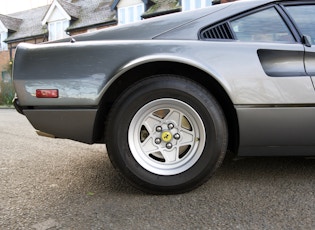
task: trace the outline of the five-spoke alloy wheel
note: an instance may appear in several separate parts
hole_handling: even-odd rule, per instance
[[[128,140],[131,152],[136,161],[145,169],[150,172],[160,175],[173,175],[181,173],[187,170],[197,162],[204,150],[206,135],[202,120],[196,111],[190,106],[184,102],[175,99],[167,98],[155,100],[145,105],[136,113],[131,122],[128,133]]]

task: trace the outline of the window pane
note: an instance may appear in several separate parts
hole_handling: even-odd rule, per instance
[[[67,32],[66,31],[69,26],[69,22],[70,21],[67,20],[63,21],[63,28],[64,34],[62,35],[67,36]]]
[[[68,36],[66,32],[66,28],[67,29],[69,25],[69,21],[67,20],[63,20],[65,21],[59,21],[51,22],[48,24],[49,38],[50,41],[64,38]]]
[[[211,6],[212,5],[212,1],[208,0],[205,0],[205,5],[207,6]]]
[[[294,38],[286,25],[278,13],[274,8],[269,8],[269,9],[258,12],[244,17],[231,22],[232,28],[236,35],[237,39],[241,41],[258,42],[273,42],[290,43],[294,42]]]
[[[56,22],[56,38],[58,39],[62,37],[62,36],[63,30],[62,32],[63,28],[62,22]]]
[[[136,4],[138,5],[134,5],[127,7],[119,8],[118,10],[118,14],[119,24],[125,24],[141,20],[141,16],[144,12],[144,4]]]
[[[190,6],[190,0],[182,0],[183,11],[187,11],[191,9]]]
[[[195,9],[201,8],[201,0],[195,0]]]
[[[137,19],[138,21],[141,20],[141,16],[143,13],[144,12],[143,5],[138,5],[137,8]]]
[[[125,12],[125,8],[121,8],[118,10],[118,14],[119,24],[125,24],[126,23],[125,19],[126,17]]]
[[[134,7],[129,7],[128,10],[128,22],[133,22],[134,20]]]
[[[302,33],[311,37],[312,43],[313,44],[315,44],[315,5],[306,5],[302,6],[291,6],[287,7],[287,9],[298,26],[301,32]]]
[[[56,31],[55,27],[55,23],[51,22],[53,23],[49,23],[48,27],[49,33],[49,40],[55,40],[55,39],[56,35],[55,37],[56,32],[54,31]]]

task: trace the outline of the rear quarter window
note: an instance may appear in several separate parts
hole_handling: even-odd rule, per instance
[[[275,8],[272,7],[258,12],[253,13],[237,19],[231,21],[231,26],[237,40],[241,41],[252,42],[266,42],[287,43],[291,43],[295,42],[294,38],[284,21]]]

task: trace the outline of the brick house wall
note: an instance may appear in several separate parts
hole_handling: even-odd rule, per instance
[[[2,73],[4,71],[8,71],[7,67],[8,67],[10,60],[10,55],[8,50],[6,51],[1,51],[0,54],[0,72]]]

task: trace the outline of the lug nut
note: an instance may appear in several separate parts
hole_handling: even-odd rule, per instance
[[[170,123],[168,125],[168,129],[170,130],[174,128],[174,124]]]
[[[162,127],[161,126],[157,126],[156,129],[157,132],[162,132]]]
[[[173,145],[171,144],[173,143],[168,142],[166,145],[167,150],[168,149],[171,149]]]
[[[162,141],[160,138],[156,138],[155,141],[156,144],[160,144]]]
[[[179,140],[180,139],[180,135],[181,134],[177,133],[175,134],[174,135],[174,139]]]

